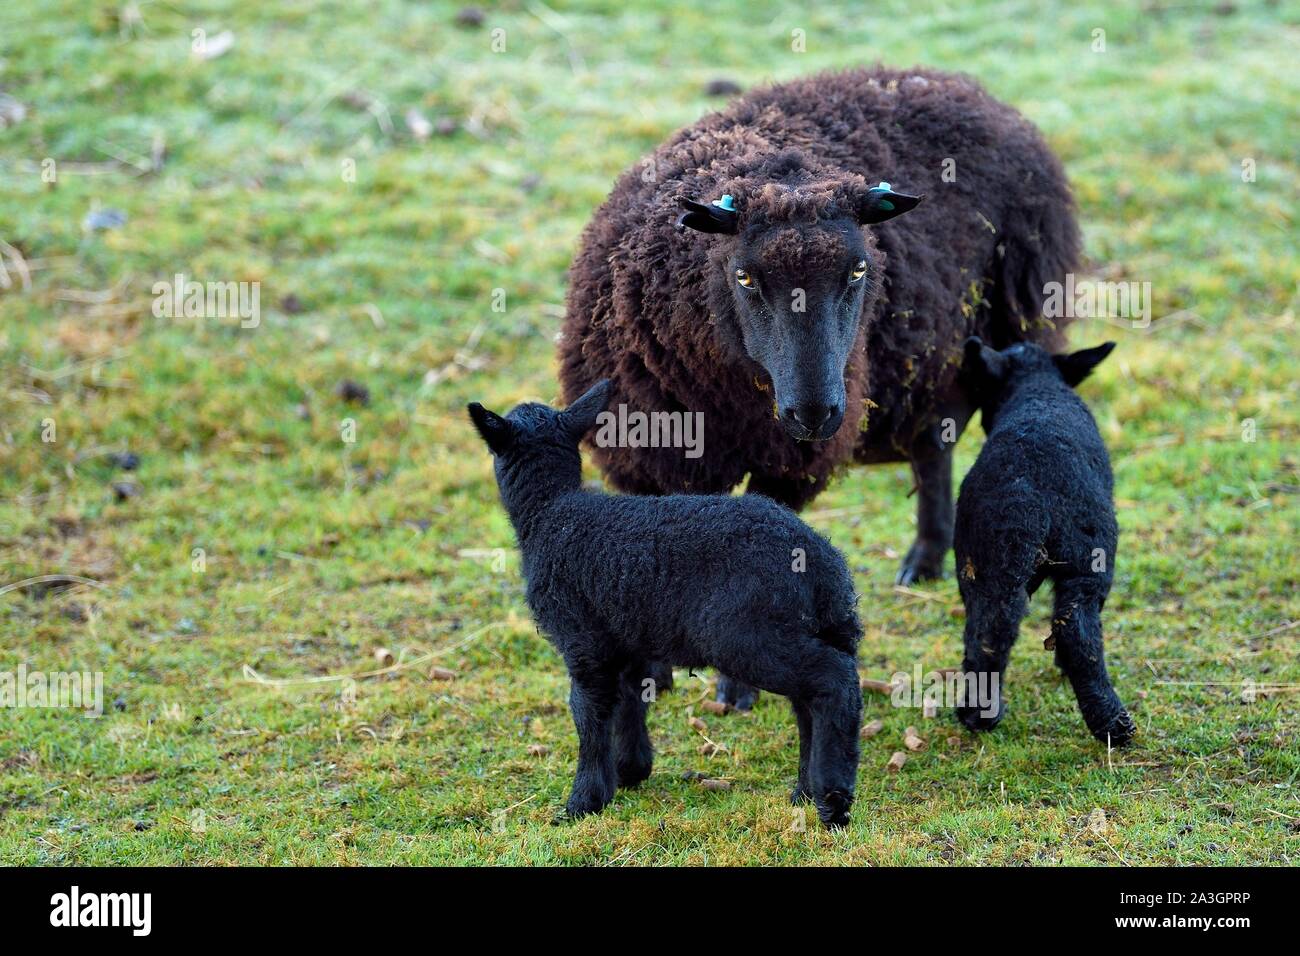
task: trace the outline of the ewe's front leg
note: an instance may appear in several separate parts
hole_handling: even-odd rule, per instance
[[[716,688],[716,698],[718,702],[728,705],[738,711],[750,711],[756,702],[760,692],[755,688],[738,679],[719,672]]]
[[[654,690],[656,696],[660,693],[665,693],[672,690],[674,686],[674,679],[672,667],[664,662],[657,661],[649,663],[646,677],[653,682]]]
[[[746,486],[746,494],[759,494],[769,498],[797,512],[814,499],[827,485],[829,476],[792,478],[786,477],[773,477],[753,472]]]
[[[954,506],[952,487],[952,459],[956,443],[972,413],[969,408],[958,403],[945,408],[936,422],[918,439],[911,452],[911,464],[917,488],[917,535],[898,572],[896,583],[906,586],[919,581],[940,578],[953,540]]]
[[[946,556],[952,544],[953,524],[952,476],[952,450],[948,448],[919,456],[911,462],[917,488],[917,535],[902,563],[896,578],[896,584],[907,586],[919,581],[942,578]]]

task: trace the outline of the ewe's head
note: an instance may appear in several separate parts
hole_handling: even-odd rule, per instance
[[[543,404],[532,402],[520,404],[503,417],[476,402],[468,404],[467,409],[472,422],[494,457],[498,477],[525,468],[533,473],[537,483],[575,485],[580,481],[581,464],[578,446],[581,439],[593,426],[608,404],[611,386],[609,380],[601,380],[565,410],[560,411]]]
[[[739,342],[748,356],[764,368],[773,382],[777,412],[789,435],[800,440],[824,440],[834,435],[844,421],[846,397],[844,375],[865,307],[879,292],[882,269],[871,226],[914,208],[921,198],[895,192],[886,182],[872,188],[861,176],[815,168],[798,152],[789,151],[768,159],[733,182],[733,191],[708,205],[688,201],[679,226],[717,235],[710,257],[713,273],[710,307]]]
[[[983,411],[986,430],[991,424],[991,418],[1012,388],[1024,381],[1045,376],[1062,381],[1072,389],[1083,381],[1101,361],[1107,357],[1116,345],[1112,342],[1074,352],[1053,355],[1034,343],[1016,343],[1000,351],[990,348],[976,336],[965,341],[961,377],[961,381],[967,392]]]

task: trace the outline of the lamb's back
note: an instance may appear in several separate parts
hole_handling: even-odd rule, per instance
[[[1060,388],[1037,393],[1003,410],[977,461],[981,471],[987,471],[994,475],[1019,474],[1043,494],[1077,496],[1109,501],[1112,488],[1112,475],[1108,454],[1091,413],[1080,399],[1062,384]]]
[[[840,554],[787,509],[761,496],[692,495],[650,496],[610,496],[580,492],[553,501],[523,546],[529,601],[544,628],[587,627],[632,638],[641,633],[654,639],[711,627],[718,621],[760,616],[815,627],[825,617],[852,611],[852,582]]]
[[[988,549],[999,552],[1003,539],[1044,551],[1049,560],[1083,568],[1096,547],[1113,555],[1118,532],[1112,501],[1113,478],[1106,449],[1089,410],[1074,393],[1063,385],[1037,393],[1002,410],[976,461],[962,482],[957,508],[956,533],[959,554]]]

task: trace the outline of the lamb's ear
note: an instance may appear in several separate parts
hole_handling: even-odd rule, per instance
[[[1053,362],[1067,384],[1073,388],[1086,379],[1096,366],[1110,354],[1116,343],[1107,341],[1101,345],[1067,354],[1059,354],[1052,357]]]
[[[978,387],[994,383],[1001,379],[1005,371],[1006,359],[998,352],[985,345],[979,337],[969,337],[964,344],[964,353],[961,374],[968,384]]]
[[[476,402],[468,404],[467,409],[474,426],[493,454],[498,455],[506,451],[513,443],[515,436],[514,426],[505,419]]]
[[[718,201],[726,205],[711,204],[707,205],[688,199],[682,200],[682,205],[687,211],[680,216],[676,224],[679,231],[688,228],[705,233],[718,234],[735,234],[738,230],[738,214],[732,203],[732,197],[728,195]]]
[[[891,219],[916,207],[924,197],[905,194],[894,191],[889,183],[882,181],[879,185],[869,189],[865,197],[859,205],[858,212],[859,222],[864,225],[879,223]]]
[[[575,441],[581,439],[595,424],[599,415],[606,410],[612,389],[611,380],[603,379],[592,386],[586,393],[576,400],[561,414],[566,430]]]

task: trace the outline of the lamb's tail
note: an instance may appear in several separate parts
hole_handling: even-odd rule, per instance
[[[1055,157],[1044,153],[1046,181],[1035,190],[1026,190],[1019,203],[1013,204],[1004,220],[991,275],[994,281],[988,300],[990,316],[988,332],[996,349],[1020,341],[1034,341],[1050,351],[1059,351],[1065,346],[1065,328],[1071,318],[1059,310],[1044,307],[1052,296],[1053,283],[1063,288],[1067,274],[1076,270],[1081,260],[1081,242],[1073,200],[1064,173]],[[1054,301],[1063,301],[1063,295],[1058,294]]]

